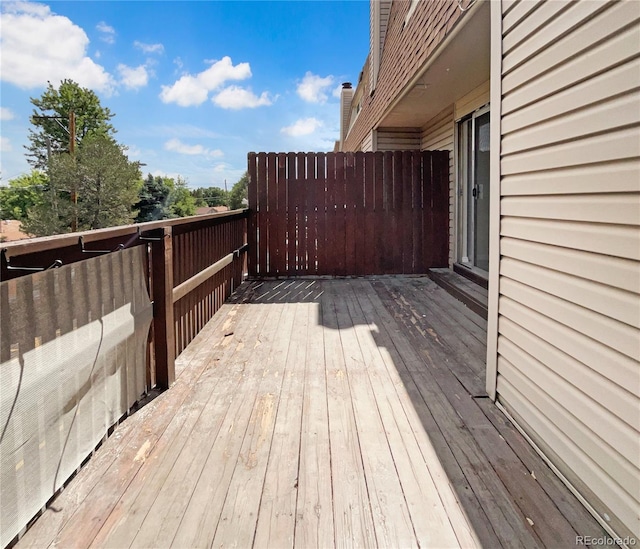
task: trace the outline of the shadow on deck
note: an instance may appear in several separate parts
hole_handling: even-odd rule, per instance
[[[603,537],[603,531],[484,393],[486,322],[425,277],[380,277],[344,280],[299,280],[244,283],[179,358],[177,383],[123,423],[18,543],[18,547],[201,547],[327,547],[335,545],[405,547],[575,547],[577,536]]]

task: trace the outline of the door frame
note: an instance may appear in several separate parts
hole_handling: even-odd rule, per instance
[[[455,128],[454,141],[456,164],[456,221],[457,235],[455,245],[456,252],[455,257],[455,262],[477,273],[484,278],[488,277],[488,271],[475,266],[475,211],[474,207],[475,203],[472,199],[472,190],[475,177],[475,154],[476,150],[475,135],[475,122],[478,117],[491,112],[490,103],[488,103],[456,121]]]

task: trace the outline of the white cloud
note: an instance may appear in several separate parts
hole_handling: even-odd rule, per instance
[[[272,101],[269,97],[268,93],[264,92],[258,97],[250,90],[245,89],[238,86],[229,86],[223,90],[212,99],[213,103],[222,108],[237,110],[245,108],[254,108],[262,106],[268,106],[272,104]]]
[[[11,13],[25,13],[41,17],[48,15],[51,9],[46,5],[33,2],[21,1],[17,1],[15,2],[7,2],[4,7],[4,12]]]
[[[341,97],[342,89],[342,84],[340,84],[335,88],[333,89],[332,96],[339,99]]]
[[[216,139],[221,137],[221,135],[209,129],[189,124],[176,124],[174,125],[154,125],[145,127],[142,133],[146,136],[152,136],[173,137],[193,139]]]
[[[308,135],[314,133],[317,129],[323,125],[322,121],[312,117],[311,118],[299,119],[292,125],[281,128],[281,132],[287,135],[296,137],[299,136]]]
[[[89,40],[84,30],[65,17],[54,14],[47,5],[26,2],[2,3],[2,34],[0,38],[0,48],[2,52],[2,80],[23,88],[32,88],[44,86],[50,81],[55,84],[66,78],[72,79],[81,85],[107,93],[113,91],[113,80],[110,74],[86,55]]]
[[[0,152],[7,152],[12,151],[12,147],[9,138],[5,137],[0,137]]]
[[[142,150],[139,147],[135,146],[127,146],[124,151],[128,158],[130,159],[134,158],[137,159],[141,158],[142,154]]]
[[[155,177],[168,178],[175,180],[182,179],[184,180],[184,178],[180,173],[174,172],[168,172],[156,169],[151,172],[150,171],[151,175]]]
[[[328,98],[326,91],[334,82],[334,78],[331,74],[323,78],[308,71],[297,87],[297,93],[305,101],[313,103],[325,103]]]
[[[243,80],[252,76],[249,63],[240,63],[234,66],[230,57],[226,56],[222,59],[215,62],[206,70],[196,75],[184,75],[171,86],[162,86],[160,97],[164,103],[175,103],[183,107],[199,105],[207,100],[209,92],[218,89],[230,80]]]
[[[96,29],[102,34],[101,40],[108,44],[112,44],[115,43],[115,38],[116,32],[114,28],[102,21],[96,25]]]
[[[163,44],[159,43],[155,44],[149,44],[143,43],[139,41],[135,41],[133,46],[139,49],[146,54],[160,54],[164,52],[164,48]]]
[[[224,153],[218,149],[211,150],[201,145],[189,145],[182,142],[179,139],[175,138],[166,142],[164,146],[165,150],[188,155],[195,155],[210,156],[216,158],[224,156]]]
[[[9,108],[5,107],[0,107],[0,120],[11,120],[15,118],[14,114]]]
[[[130,67],[120,63],[117,68],[120,75],[120,83],[129,89],[137,89],[146,86],[148,82],[148,72],[144,65],[141,65],[137,67]]]

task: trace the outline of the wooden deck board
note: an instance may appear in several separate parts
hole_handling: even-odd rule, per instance
[[[385,277],[375,280],[293,280],[246,283],[180,356],[176,385],[126,420],[18,543],[18,547],[367,547],[550,547],[575,545],[575,535],[602,536],[602,530],[489,399],[476,397],[485,360],[483,338],[486,324],[427,278]]]
[[[416,538],[408,511],[406,502],[386,436],[385,430],[368,377],[368,370],[373,366],[366,362],[355,331],[354,321],[350,314],[348,305],[352,299],[352,294],[345,281],[339,281],[332,286],[336,316],[345,362],[345,375],[348,380],[358,433],[367,489],[373,517],[377,546],[393,548],[417,546]]]
[[[322,324],[322,307],[318,303],[308,308],[306,354],[306,373],[303,393],[302,420],[295,533],[296,545],[300,547],[331,547],[334,543],[334,539],[332,482],[327,399],[327,384],[325,374],[324,334]]]

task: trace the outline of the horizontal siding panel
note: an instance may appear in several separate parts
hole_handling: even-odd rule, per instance
[[[551,38],[553,27],[551,24],[558,15],[576,3],[571,0],[556,0],[554,1],[545,3],[528,17],[525,24],[518,25],[505,36],[503,40],[503,56],[510,55],[511,50],[527,39],[529,44],[534,41],[530,36],[540,33]],[[503,70],[508,72],[508,67],[503,66]],[[590,2],[591,5],[596,2]],[[512,57],[519,57],[515,55]]]
[[[422,140],[421,145],[421,150],[445,150],[452,151],[454,146],[453,133],[453,128],[447,128],[435,135],[430,135],[425,139]]]
[[[640,302],[640,294],[629,292],[535,265],[506,257],[501,261],[500,270],[501,275],[546,293],[566,300],[570,302],[628,325],[636,330],[634,340],[640,349]]]
[[[453,117],[454,107],[453,104],[445,108],[430,120],[421,130],[421,139],[420,146],[421,150],[442,150],[453,151],[454,145],[454,124]],[[453,163],[454,155],[450,153],[449,158],[449,254],[448,263],[451,267],[455,259],[455,247],[456,241],[454,209],[455,207],[455,190],[453,172]]]
[[[420,150],[420,138],[421,134],[419,129],[407,129],[389,130],[377,129],[377,150],[384,151],[407,150]]]
[[[453,150],[454,136],[453,106],[450,106],[435,117],[421,130],[421,150]],[[449,159],[453,161],[452,154]]]
[[[490,82],[488,79],[487,81],[468,93],[455,103],[454,108],[454,118],[457,120],[473,112],[486,104],[490,102]]]
[[[619,94],[629,93],[640,88],[640,58],[630,61],[616,68],[542,100],[504,116],[501,121],[503,136],[516,130],[521,129],[602,101]],[[640,100],[636,92],[635,98],[636,102]]]
[[[501,4],[503,17],[505,15],[515,7],[521,0],[502,0]]]
[[[499,302],[499,314],[503,315],[524,329],[535,334],[546,342],[579,361],[626,390],[636,394],[640,391],[640,373],[637,362],[614,349],[577,332],[571,328],[516,302],[508,297],[501,295]]]
[[[504,197],[501,201],[501,213],[506,216],[590,222],[640,226],[640,193],[604,193],[602,194],[572,195],[532,196]],[[608,227],[600,230],[607,231]]]
[[[501,173],[506,176],[515,173],[531,172],[545,170],[618,160],[637,158],[640,154],[640,133],[637,128],[629,128],[615,131],[605,135],[599,135],[525,152],[508,155],[501,160]]]
[[[453,122],[454,112],[454,106],[455,105],[451,104],[436,115],[429,121],[425,125],[422,129],[422,133],[428,132],[430,128],[440,127],[445,124]]]
[[[635,58],[640,40],[640,30],[635,26],[621,32],[610,29],[612,35],[610,39],[589,50],[588,55],[573,57],[578,51],[572,53],[563,51],[562,63],[557,50],[549,51],[549,58],[540,54],[502,79],[502,91],[504,95],[502,102],[502,111],[504,115],[546,97]],[[585,42],[582,32],[575,37],[580,47],[591,46],[592,42]],[[596,35],[603,31],[596,24],[594,31]]]
[[[640,160],[636,159],[617,162],[609,162],[597,165],[582,166],[548,171],[505,176],[501,182],[501,195],[508,196],[547,195],[569,194],[602,193],[605,188],[607,192],[622,193],[640,192]]]
[[[626,424],[634,431],[640,431],[640,415],[638,411],[640,404],[638,395],[612,382],[590,368],[521,327],[502,315],[499,320],[499,329],[501,340],[507,340],[512,342],[574,387],[599,403]]]
[[[500,252],[504,258],[510,258],[534,264],[567,274],[580,279],[588,280],[633,293],[640,293],[640,269],[636,261],[570,249],[505,237],[501,239]]]
[[[549,2],[539,9],[526,21],[526,25],[522,25],[506,36],[503,42],[503,52],[505,59],[502,69],[504,74],[563,38],[589,18],[598,12],[613,5],[609,0],[592,0],[585,2],[566,1],[562,2],[557,1]],[[518,46],[517,51],[511,51]]]
[[[501,56],[500,196],[497,397],[555,465],[619,535],[640,534],[638,511],[640,504],[640,48],[640,5],[638,1],[580,0],[571,2],[555,1],[511,8],[508,28],[503,28]]]
[[[369,132],[363,141],[361,146],[360,149],[361,150],[365,152],[369,152],[373,151],[373,131]]]
[[[636,361],[640,361],[640,340],[638,330],[633,327],[585,308],[512,279],[500,276],[501,294],[536,312],[552,319],[602,344],[607,345],[621,353]]]
[[[545,122],[504,135],[502,142],[502,154],[506,155],[566,141],[577,139],[587,135],[599,133],[640,123],[640,94],[632,93],[606,101],[597,103],[588,107]]]
[[[615,482],[633,497],[640,481],[638,466],[622,456],[640,455],[640,433],[619,420],[597,401],[588,397],[505,338],[500,338],[498,351],[505,361],[505,369],[501,370],[501,375],[513,385],[519,392],[531,395],[532,393],[545,402],[544,409],[548,418],[565,431],[571,439],[598,463],[600,467],[607,471]]]
[[[526,397],[537,398],[537,394],[526,396],[515,388],[502,376],[498,376],[498,388],[509,410],[515,409],[520,422],[536,443],[548,453],[550,449],[561,461],[554,460],[555,464],[572,483],[584,487],[584,482],[588,478],[588,490],[594,495],[589,498],[591,504],[602,514],[614,513],[620,520],[629,525],[637,525],[637,518],[633,510],[637,509],[637,500],[613,482],[606,469],[599,467],[595,461],[572,441],[565,432],[548,419],[541,408],[545,407],[541,397],[537,407]],[[499,359],[499,367],[507,367],[504,359]],[[593,498],[605,503],[605,508]]]
[[[576,250],[581,250],[640,261],[639,233],[637,227],[621,226],[609,226],[605,229],[601,226],[588,223],[548,220],[513,218],[505,217],[501,223],[501,236],[554,245]]]
[[[453,136],[444,136],[441,140],[437,141],[421,142],[421,150],[442,150],[453,151],[453,142],[451,138]]]
[[[544,0],[525,0],[514,5],[504,16],[502,25],[503,35],[505,36],[526,18],[535,10],[544,4]]]

